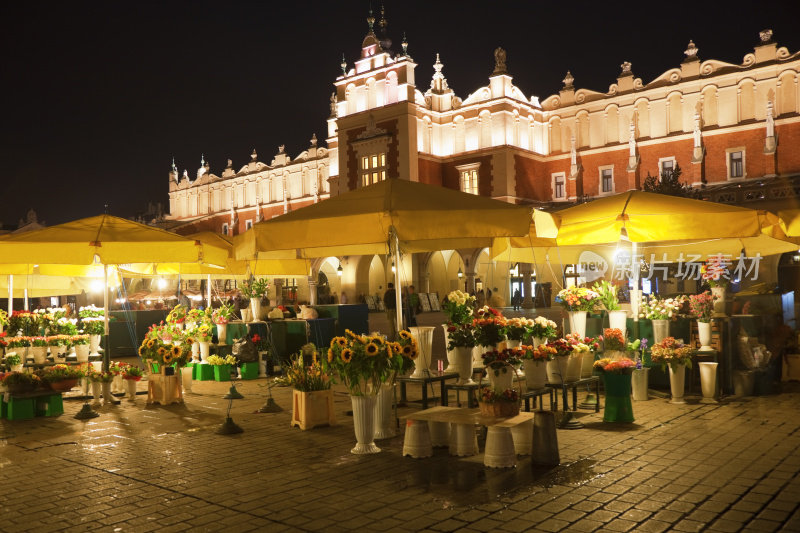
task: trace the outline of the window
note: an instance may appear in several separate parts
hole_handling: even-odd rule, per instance
[[[360,166],[361,182],[363,187],[365,186],[377,183],[386,179],[386,152],[361,157]]]
[[[468,164],[455,166],[459,174],[459,184],[461,192],[477,195],[479,194],[479,174],[480,163],[472,163]]]
[[[613,170],[613,166],[609,167],[600,167],[600,190],[601,194],[606,194],[615,192],[614,191]]]
[[[553,174],[552,178],[553,180],[552,184],[553,198],[555,200],[566,200],[566,178],[564,173],[559,173],[557,174]]]
[[[675,168],[675,160],[673,156],[669,158],[663,158],[659,160],[659,178],[666,172],[673,172]]]
[[[253,226],[253,221],[251,220],[246,220],[245,225],[247,230],[251,229]]]
[[[729,178],[744,178],[744,152],[740,150],[738,151],[729,152],[728,156],[729,158],[729,162],[728,166],[729,172]]]
[[[225,235],[229,235],[229,225],[226,223],[222,225],[222,234]]]

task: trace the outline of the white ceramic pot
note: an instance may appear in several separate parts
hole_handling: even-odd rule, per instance
[[[648,388],[649,384],[648,379],[649,368],[633,369],[632,378],[632,396],[634,401],[648,401]]]
[[[626,330],[627,312],[623,310],[616,310],[608,312],[609,320],[609,324],[610,328],[620,329],[624,339],[626,335]]]
[[[109,404],[113,403],[114,399],[111,390],[111,382],[102,382],[103,404]]]
[[[418,355],[415,361],[415,369],[411,376],[413,378],[420,378],[429,375],[430,371],[432,351],[432,340],[434,327],[429,326],[427,327],[410,327],[409,330],[412,336],[416,338],[418,345]]]
[[[716,382],[718,363],[712,362],[700,362],[699,366],[701,383],[701,387],[703,398],[708,399],[712,399],[716,397],[717,380]]]
[[[67,346],[56,346],[53,354],[53,358],[55,363],[64,363],[66,360]]]
[[[583,352],[582,355],[580,377],[583,378],[591,377],[593,373],[593,366],[595,359],[595,354],[592,350],[588,352]]]
[[[90,346],[85,344],[83,345],[74,345],[77,361],[79,363],[83,363],[88,362],[89,358],[89,354]]]
[[[483,361],[482,357],[484,353],[490,349],[485,347],[479,346],[475,346],[472,350],[472,365],[473,369],[479,368],[483,368]]]
[[[667,319],[653,319],[652,322],[653,335],[655,344],[659,343],[669,336],[669,327],[670,321]]]
[[[712,331],[711,322],[703,322],[697,321],[698,329],[698,336],[701,347],[700,345],[699,351],[713,351],[713,348],[711,347]]]
[[[197,360],[199,360],[200,356],[200,344],[198,340],[197,342],[195,342],[191,345],[191,349],[192,359]]]
[[[43,364],[47,362],[47,346],[34,346],[30,348],[30,352],[34,360],[34,364]]]
[[[261,308],[262,306],[260,297],[255,297],[250,300],[251,321],[255,322],[260,320],[261,314]]]
[[[508,339],[504,342],[506,343],[506,348],[513,349],[519,348],[521,346],[522,342],[523,341],[516,340],[512,340]]]
[[[199,343],[201,360],[204,362],[207,362],[209,355],[209,342],[201,341]]]
[[[99,351],[101,339],[101,335],[90,335],[90,355],[99,355]]]
[[[112,386],[112,393],[120,393],[124,394],[125,390],[123,381],[124,381],[122,376],[123,375],[119,374],[114,376],[111,384]]]
[[[218,341],[219,344],[227,344],[227,324],[216,324],[217,331]]]
[[[375,404],[374,418],[375,422],[375,432],[374,439],[386,439],[396,436],[392,426],[393,419],[392,414],[392,409],[394,394],[394,389],[392,384],[384,383],[379,390]]]
[[[100,398],[102,394],[102,382],[91,382],[91,388],[93,399],[93,405],[100,406]]]
[[[673,370],[673,365],[668,365],[670,378],[670,386],[672,398],[670,403],[681,404],[685,403],[684,399],[685,381],[685,365],[681,364],[677,364]]]
[[[546,338],[538,337],[532,337],[532,345],[534,349],[541,345],[542,344],[546,344],[547,340]]]
[[[374,423],[374,416],[375,406],[377,399],[375,395],[368,395],[366,396],[351,396],[351,400],[353,411],[354,430],[357,442],[356,446],[350,450],[352,454],[370,454],[377,453],[381,451],[374,443],[375,428]]]
[[[569,356],[567,361],[566,376],[567,382],[576,381],[581,378],[582,363],[584,358],[584,354],[593,358],[593,352],[586,352],[584,353],[574,353]]]
[[[473,372],[473,348],[469,347],[456,347],[453,351],[453,359],[459,374],[458,385],[464,385],[473,384],[474,382],[472,378]]]
[[[536,390],[544,388],[547,380],[547,363],[544,361],[540,361],[525,359],[523,362],[526,381],[526,386],[528,390]]]
[[[498,392],[501,392],[512,388],[513,386],[514,371],[510,366],[504,365],[499,368],[492,368],[491,365],[484,368],[491,388]]]
[[[548,361],[546,367],[548,383],[559,384],[563,382],[562,375],[566,375],[567,361],[567,356],[555,356],[552,360]]]
[[[181,367],[180,372],[182,383],[183,389],[185,393],[191,393],[192,386],[193,372],[193,368],[184,366],[185,367]]]
[[[127,379],[129,380],[124,380],[128,399],[131,402],[135,402],[136,393],[137,389],[137,380]]]
[[[582,339],[586,336],[586,329],[587,311],[568,311],[569,319],[570,333],[578,333]]]
[[[458,363],[455,356],[455,350],[449,350],[447,347],[449,343],[449,339],[448,324],[443,324],[442,326],[444,333],[445,343],[445,347],[447,355],[448,365],[445,371],[448,372],[459,372]]]

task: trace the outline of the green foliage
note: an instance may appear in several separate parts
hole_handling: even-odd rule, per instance
[[[619,291],[615,285],[607,281],[603,280],[603,281],[595,283],[592,289],[598,293],[600,301],[607,311],[613,311],[620,309],[617,293]]]
[[[688,184],[681,183],[680,178],[682,171],[677,163],[672,171],[667,170],[662,172],[660,179],[656,176],[652,176],[648,173],[643,185],[643,191],[648,192],[690,198],[699,198],[700,194],[699,190],[694,189]]]

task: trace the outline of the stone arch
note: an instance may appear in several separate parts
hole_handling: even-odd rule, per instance
[[[366,109],[372,109],[378,107],[378,102],[376,86],[376,79],[372,77],[367,80],[365,84],[366,96]]]
[[[492,146],[492,126],[491,113],[485,109],[479,113],[479,117],[478,119],[480,127],[479,138],[479,148],[488,148]]]
[[[386,104],[393,104],[398,102],[398,77],[396,72],[392,71],[387,74],[385,84],[385,98],[384,100]]]
[[[620,139],[619,116],[619,107],[615,104],[611,104],[606,107],[604,111],[606,126],[606,143],[613,143],[624,142]]]
[[[741,80],[737,83],[738,113],[738,122],[755,119],[755,80],[749,77]]]
[[[575,123],[575,127],[576,147],[581,148],[588,148],[590,145],[589,122],[589,114],[587,110],[581,110],[576,114]]]
[[[668,122],[667,132],[669,133],[685,131],[686,129],[683,124],[682,93],[677,91],[673,91],[667,95],[666,99],[667,103],[668,114],[667,118]]]
[[[425,153],[432,153],[432,139],[431,120],[429,116],[425,115],[422,121],[422,146],[421,151]]]
[[[564,151],[562,144],[562,129],[560,117],[556,117],[552,117],[548,123],[549,131],[549,142],[550,148],[549,152],[550,154]]]
[[[647,137],[651,137],[650,118],[650,101],[646,98],[639,98],[634,102],[634,106],[637,116],[637,126],[638,138]]]
[[[357,111],[356,98],[356,88],[355,84],[351,83],[346,87],[345,96],[347,110],[347,114],[352,114]]]
[[[703,113],[702,114],[704,126],[713,126],[718,124],[717,94],[718,90],[717,85],[705,85],[701,90],[703,106],[702,104]]]
[[[454,137],[455,153],[460,153],[466,151],[465,130],[465,123],[463,115],[456,115],[453,120],[455,131]]]
[[[798,105],[797,90],[798,92],[797,79],[798,73],[793,70],[787,70],[780,73],[778,77],[779,86],[777,91],[778,93],[775,104],[775,116],[786,114],[800,111],[797,107]]]

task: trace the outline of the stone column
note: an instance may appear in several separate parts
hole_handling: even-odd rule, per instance
[[[283,284],[284,280],[280,278],[276,278],[275,280],[276,300],[276,306],[283,304],[282,292]]]
[[[314,279],[313,275],[308,277],[309,293],[309,305],[313,306],[317,304],[317,286],[318,282]]]
[[[465,273],[465,287],[464,291],[469,294],[475,291],[475,282],[476,272],[471,272],[469,271]]]
[[[531,274],[532,269],[530,263],[522,263],[520,266],[523,280],[522,289],[522,297],[523,295],[522,306],[523,309],[530,309],[534,308],[534,303],[533,296],[531,293]]]

